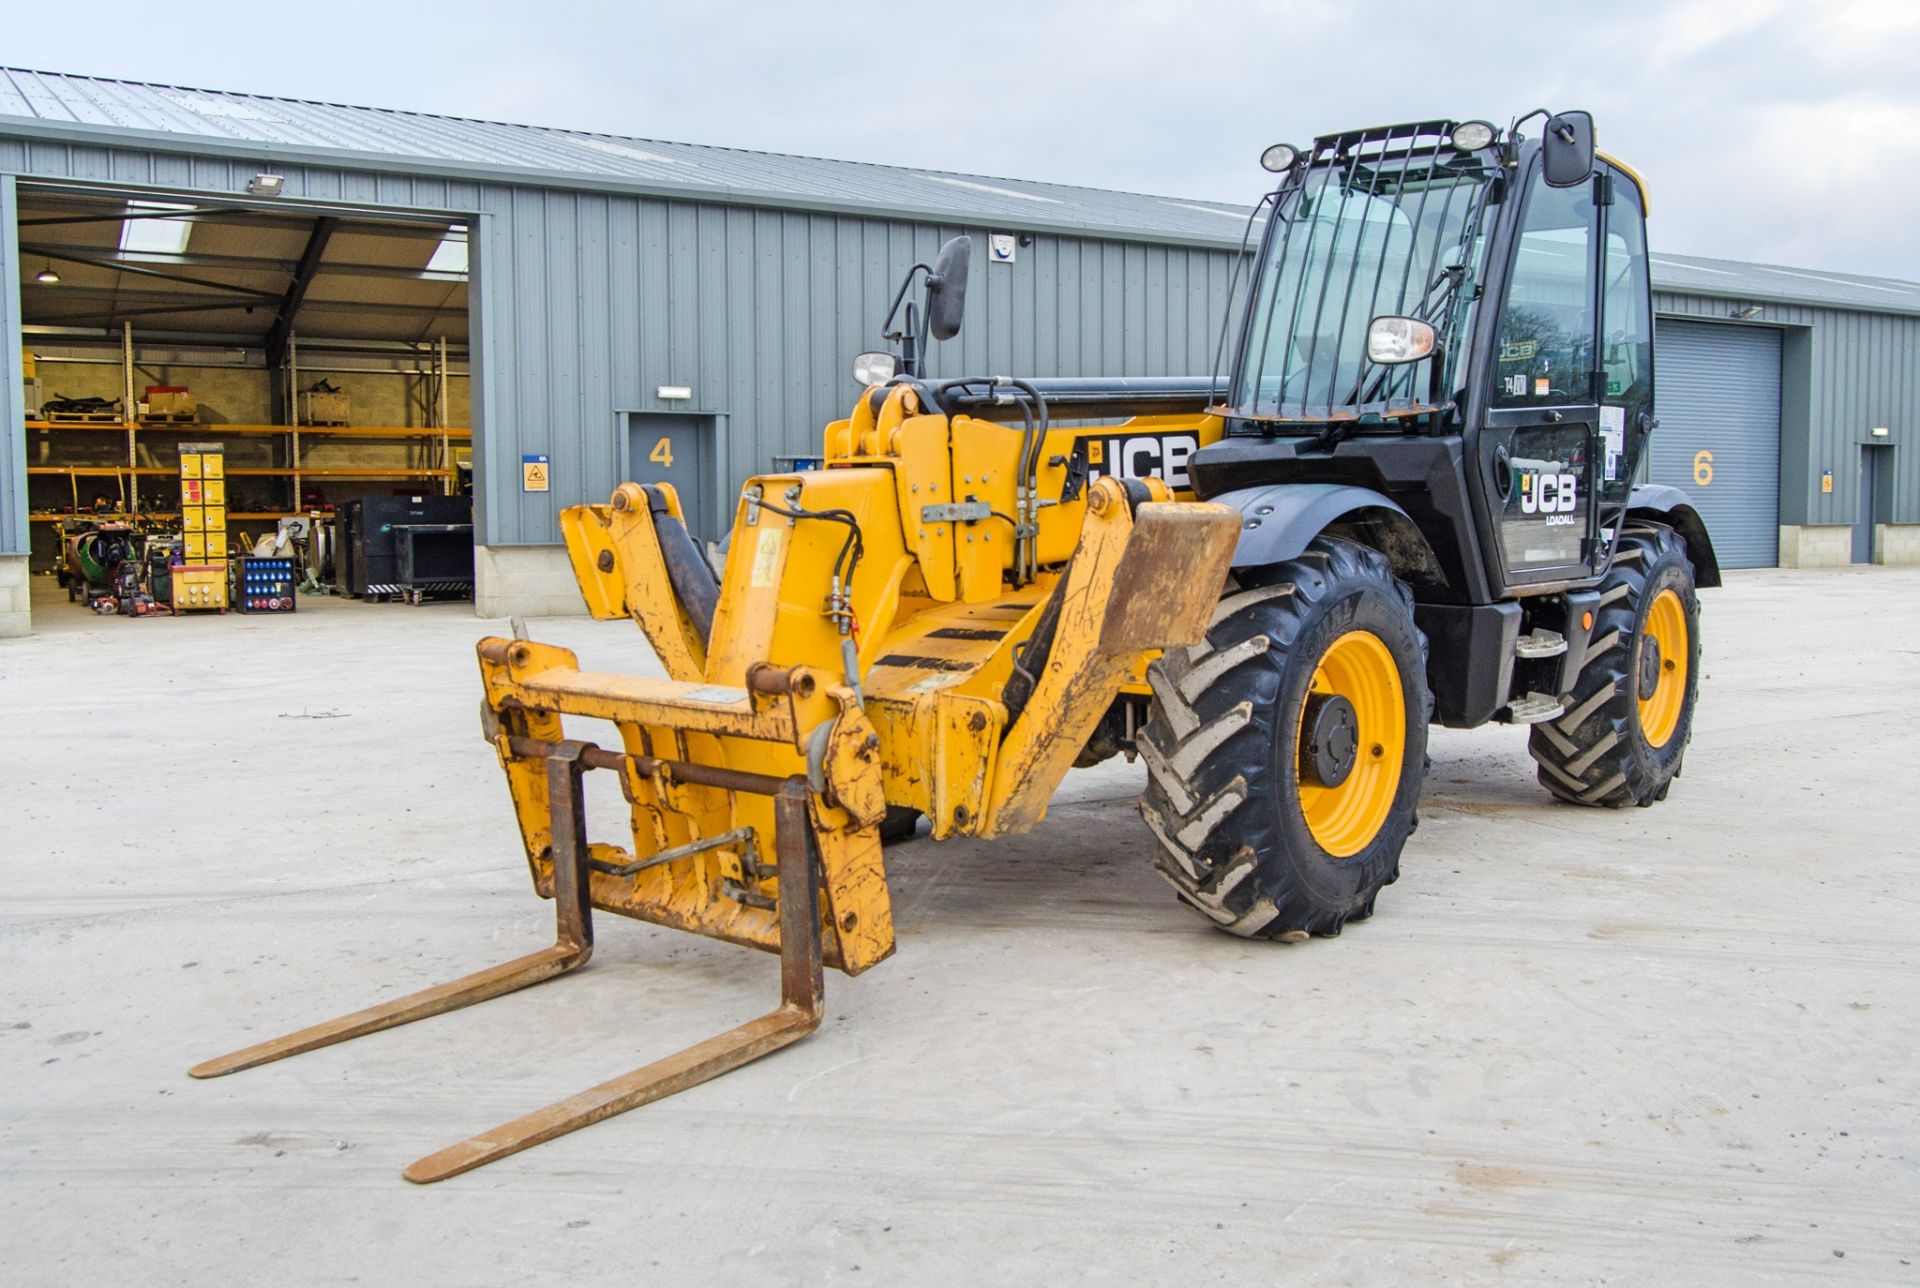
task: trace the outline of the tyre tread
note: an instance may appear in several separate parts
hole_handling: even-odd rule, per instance
[[[1671,778],[1678,775],[1680,753],[1663,768],[1643,747],[1633,686],[1633,667],[1640,619],[1648,589],[1663,568],[1678,566],[1684,571],[1682,594],[1695,647],[1698,642],[1698,605],[1692,569],[1683,540],[1670,527],[1637,525],[1624,530],[1611,567],[1601,582],[1592,642],[1586,649],[1565,714],[1530,728],[1529,753],[1537,763],[1537,780],[1551,794],[1570,803],[1615,808],[1663,800]],[[1690,670],[1687,702],[1678,732],[1681,755],[1690,736],[1698,665]]]
[[[1339,933],[1344,922],[1370,914],[1378,887],[1397,877],[1399,850],[1415,823],[1410,811],[1389,820],[1391,857],[1383,878],[1367,884],[1348,906],[1329,907],[1293,882],[1278,880],[1256,841],[1275,844],[1277,835],[1259,821],[1259,807],[1267,805],[1272,733],[1266,710],[1277,700],[1294,642],[1328,593],[1347,594],[1358,583],[1396,595],[1420,650],[1419,696],[1431,712],[1425,679],[1426,638],[1412,623],[1413,598],[1381,553],[1345,540],[1321,538],[1300,557],[1269,570],[1263,584],[1229,590],[1216,609],[1206,639],[1187,648],[1170,650],[1148,668],[1152,689],[1149,718],[1137,741],[1149,778],[1140,809],[1159,846],[1154,864],[1185,903],[1230,934],[1288,940]],[[1425,773],[1425,723],[1410,729],[1407,753],[1419,776]]]

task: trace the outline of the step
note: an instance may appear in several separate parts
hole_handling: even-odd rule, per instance
[[[1558,716],[1565,708],[1565,703],[1558,697],[1537,692],[1530,692],[1525,696],[1510,703],[1506,709],[1509,721],[1516,724],[1540,723]]]
[[[1543,658],[1561,655],[1567,651],[1567,640],[1559,633],[1543,628],[1536,628],[1529,634],[1518,639],[1515,645],[1516,656],[1523,658]]]

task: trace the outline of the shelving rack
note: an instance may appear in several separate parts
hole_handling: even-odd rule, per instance
[[[138,480],[144,477],[177,477],[177,468],[139,465],[138,446],[142,436],[165,436],[171,438],[278,437],[284,441],[288,462],[285,466],[228,467],[226,476],[287,478],[290,486],[289,509],[233,512],[235,520],[269,520],[304,512],[299,506],[305,479],[360,480],[435,480],[442,491],[451,492],[457,471],[451,458],[454,446],[472,442],[469,427],[291,426],[185,423],[26,421],[30,434],[107,433],[125,435],[127,451],[126,463],[28,466],[29,476],[56,476],[69,478],[75,514],[31,514],[30,521],[57,523],[76,516],[128,520],[178,518],[178,511],[144,509],[140,506]],[[303,441],[318,438],[378,440],[414,440],[423,447],[438,449],[440,466],[396,469],[313,467],[303,464]],[[78,481],[83,478],[115,478],[124,511],[111,515],[81,514]]]
[[[49,549],[47,533],[75,519],[126,522],[158,529],[182,522],[177,444],[211,439],[228,443],[225,478],[238,486],[229,516],[235,523],[266,523],[313,512],[316,488],[329,506],[385,484],[410,490],[456,493],[470,460],[472,429],[450,425],[452,356],[445,337],[412,348],[413,364],[390,369],[409,381],[405,417],[419,424],[299,424],[297,387],[312,372],[377,376],[387,369],[328,366],[330,356],[353,350],[338,341],[323,341],[318,365],[301,353],[298,336],[289,332],[280,369],[214,360],[210,367],[258,371],[267,382],[273,423],[231,423],[165,415],[135,416],[141,362],[132,322],[122,322],[114,336],[92,356],[64,355],[39,361],[113,367],[120,408],[106,415],[29,418],[25,423],[31,503],[28,521],[40,535],[32,544],[36,569],[60,559],[57,543]],[[194,367],[193,361],[176,353],[159,358],[161,365]]]

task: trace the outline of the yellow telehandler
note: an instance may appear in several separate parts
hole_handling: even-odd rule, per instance
[[[570,508],[561,523],[580,586],[595,617],[633,617],[645,631],[670,679],[583,672],[571,651],[517,638],[480,641],[484,727],[505,768],[536,889],[556,903],[557,943],[539,953],[197,1066],[194,1077],[215,1076],[490,998],[578,967],[590,957],[594,907],[780,954],[780,1007],[733,1031],[413,1164],[408,1179],[435,1181],[715,1076],[808,1034],[820,1023],[823,964],[857,975],[891,954],[895,940],[881,850],[883,825],[928,817],[933,837],[992,837],[1030,830],[1130,677],[1137,685],[1152,650],[1195,642],[1208,626],[1240,525],[1228,507],[1173,499],[1165,482],[1102,477],[1063,497],[1065,432],[1047,427],[1044,397],[1025,381],[988,382],[1029,416],[1020,428],[934,410],[911,355],[931,336],[950,339],[960,325],[971,243],[961,237],[912,274],[925,277],[925,308],[906,305],[900,378],[872,386],[826,434],[826,468],[750,479],[740,498],[724,574],[718,577],[687,531],[673,487],[622,485],[607,505]],[[631,808],[631,849],[587,842],[581,777],[594,769],[614,773]],[[619,727],[619,748],[568,739],[566,716],[599,717]]]
[[[505,769],[536,891],[556,904],[557,943],[530,956],[198,1065],[194,1077],[213,1077],[496,996],[580,966],[590,955],[595,907],[779,954],[782,1000],[763,1018],[413,1163],[406,1178],[433,1182],[698,1083],[795,1041],[819,1025],[824,965],[858,975],[895,948],[881,842],[927,820],[932,838],[995,837],[1032,829],[1067,770],[1123,751],[1146,762],[1143,813],[1159,867],[1185,904],[1231,933],[1281,940],[1339,933],[1395,877],[1425,776],[1427,724],[1525,723],[1543,785],[1567,802],[1646,805],[1665,797],[1687,743],[1699,669],[1697,584],[1718,584],[1711,543],[1682,495],[1632,483],[1652,419],[1651,308],[1639,177],[1594,150],[1591,118],[1559,112],[1536,138],[1476,121],[1418,123],[1322,136],[1306,151],[1276,144],[1262,162],[1277,174],[1226,380],[929,378],[923,352],[961,327],[971,243],[958,237],[906,276],[883,329],[898,352],[860,355],[853,412],[825,429],[821,468],[750,478],[739,497],[720,573],[692,539],[673,486],[623,484],[607,504],[569,508],[560,521],[577,581],[595,617],[634,619],[663,662],[666,680],[583,671],[569,650],[514,637],[479,642],[483,730]],[[614,774],[630,808],[631,848],[588,842],[581,780],[590,770]],[[621,745],[601,747],[567,736],[568,716],[612,721]]]

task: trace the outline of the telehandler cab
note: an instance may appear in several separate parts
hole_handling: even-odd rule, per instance
[[[1179,898],[1230,932],[1285,940],[1330,933],[1370,913],[1414,826],[1429,724],[1527,723],[1542,784],[1566,801],[1615,806],[1664,798],[1688,739],[1698,674],[1697,586],[1719,581],[1705,527],[1676,491],[1632,485],[1653,418],[1651,313],[1640,180],[1594,150],[1590,117],[1553,114],[1538,139],[1471,120],[1372,128],[1269,149],[1262,162],[1279,176],[1243,300],[1228,380],[930,378],[924,350],[961,327],[970,243],[958,237],[907,275],[883,329],[899,351],[860,355],[853,413],[826,428],[821,469],[756,476],[742,490],[719,574],[689,533],[673,486],[623,484],[607,504],[567,509],[561,524],[577,580],[595,617],[635,619],[667,670],[666,680],[581,671],[570,651],[518,638],[481,640],[482,727],[505,769],[536,891],[556,902],[557,942],[548,950],[196,1066],[195,1077],[216,1076],[493,997],[580,966],[591,954],[594,907],[780,954],[781,1004],[765,1017],[412,1164],[408,1180],[436,1181],[708,1079],[803,1037],[819,1025],[824,965],[858,975],[895,947],[881,844],[927,820],[932,838],[1002,836],[1033,828],[1067,769],[1125,751],[1147,762],[1142,811]],[[632,849],[587,840],[581,779],[592,769],[613,773],[631,810]],[[569,739],[567,716],[612,721],[618,748]]]

